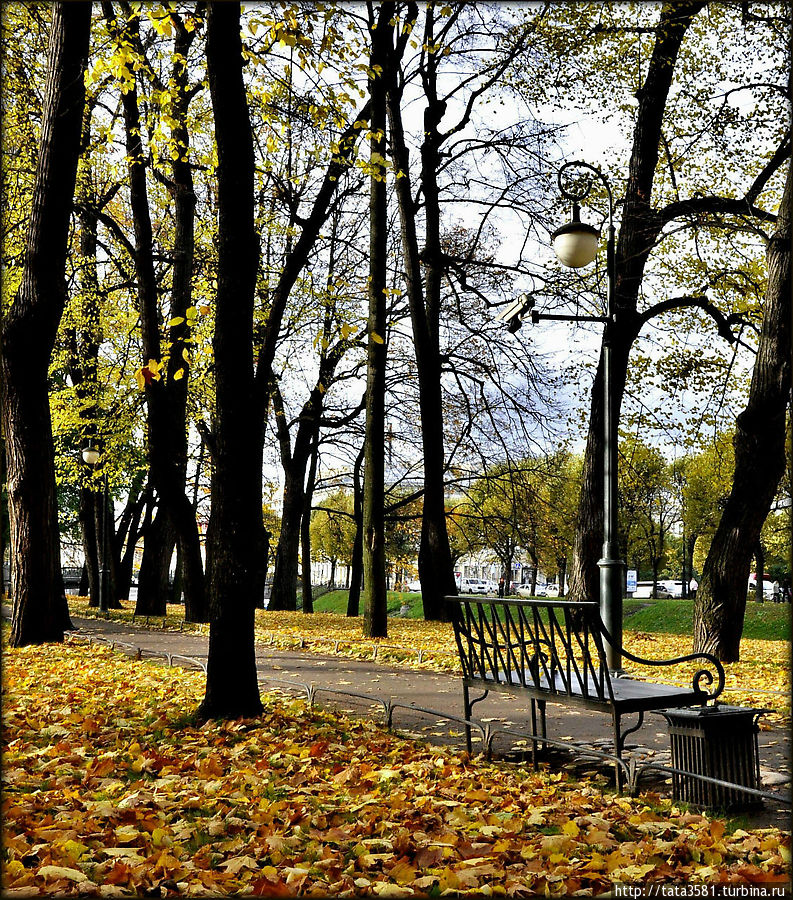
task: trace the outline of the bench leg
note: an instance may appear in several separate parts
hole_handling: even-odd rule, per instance
[[[463,683],[464,716],[465,720],[470,720],[471,716],[471,705],[469,701],[469,692],[467,684]],[[466,744],[467,754],[472,755],[471,728],[469,724],[465,725]]]
[[[464,719],[471,720],[471,713],[473,705],[485,699],[489,695],[489,690],[485,690],[483,695],[472,701],[470,699],[468,685],[463,681]],[[465,726],[466,740],[466,748],[469,755],[472,755],[471,728],[467,723]]]
[[[620,715],[614,712],[615,754],[618,760],[622,760],[622,754],[627,736],[636,731],[642,726],[644,718],[644,711],[639,711],[637,724],[624,732],[620,732]],[[622,768],[619,764],[615,764],[616,788],[619,793],[621,791],[622,779]]]
[[[531,701],[531,728],[533,737],[531,742],[532,746],[532,766],[535,771],[537,768],[537,739],[534,737],[537,733],[536,699],[532,698]]]
[[[623,744],[623,739],[620,730],[620,717],[617,713],[613,713],[613,722],[615,755],[619,761],[621,759]],[[622,775],[621,766],[617,763],[615,766],[615,784],[617,793],[621,793],[622,781]]]
[[[537,749],[538,739],[542,737],[542,749],[544,753],[547,749],[547,744],[544,739],[547,735],[546,708],[546,701],[532,698],[530,707],[531,711],[531,726],[532,734],[536,736],[532,738],[532,765],[535,770],[537,767]],[[540,731],[537,730],[537,710],[538,706],[540,714]]]

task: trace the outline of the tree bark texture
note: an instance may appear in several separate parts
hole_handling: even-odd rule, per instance
[[[94,608],[99,608],[99,562],[98,543],[96,527],[96,507],[97,493],[88,487],[81,487],[80,492],[78,515],[80,521],[88,585],[89,607]]]
[[[408,153],[401,116],[401,93],[396,78],[396,60],[389,65],[388,110],[392,149],[396,167],[401,174],[394,183],[399,207],[407,291],[412,323],[419,387],[424,477],[422,527],[418,563],[425,620],[442,620],[446,618],[443,597],[457,593],[446,521],[444,427],[440,349],[440,315],[443,268],[440,229],[440,204],[438,182],[441,137],[439,133],[439,124],[446,107],[437,97],[436,56],[428,53],[424,83],[427,105],[424,114],[424,141],[421,148],[421,183],[425,204],[426,233],[424,251],[420,255],[416,223],[416,206],[411,185]],[[432,9],[427,9],[428,24],[432,18]],[[425,276],[422,284],[422,262]],[[426,39],[431,44],[431,32]]]
[[[207,534],[207,563],[210,600],[210,634],[206,694],[198,712],[202,718],[254,716],[263,710],[257,683],[254,637],[254,609],[263,591],[260,533],[263,529],[261,479],[263,447],[263,420],[253,413],[262,406],[254,381],[253,338],[253,309],[259,250],[254,223],[254,154],[250,119],[243,78],[239,3],[209,4],[206,51],[218,157],[218,264],[215,331],[213,339],[216,380],[211,514]]]
[[[309,467],[306,484],[304,506],[301,524],[301,570],[302,592],[302,612],[309,613],[314,613],[312,586],[311,559],[311,536],[310,532],[311,518],[311,511],[316,477],[318,458],[318,428],[313,437]],[[331,588],[333,581],[333,574],[335,570],[335,558],[332,562],[331,575]]]
[[[637,311],[641,286],[647,261],[664,223],[650,204],[661,139],[661,125],[678,54],[687,29],[704,4],[700,0],[663,5],[656,31],[656,38],[645,82],[637,94],[639,101],[621,224],[616,245],[615,274],[615,322],[609,330],[612,350],[613,387],[617,420],[623,396],[630,350],[640,330]],[[569,598],[574,601],[597,600],[599,596],[600,573],[597,563],[603,548],[603,427],[603,357],[602,352],[592,391],[589,428],[582,472],[582,481],[572,559],[569,570]]]
[[[356,528],[353,543],[349,579],[349,587],[348,602],[346,612],[346,617],[356,617],[360,615],[360,598],[363,575],[363,490],[361,480],[361,471],[364,459],[365,443],[356,459],[353,470],[353,515]]]
[[[387,600],[384,515],[386,342],[387,204],[385,167],[372,162],[373,171],[370,177],[369,313],[368,324],[364,494],[363,505],[364,620],[362,633],[369,637],[387,637]],[[370,151],[373,159],[385,156],[386,102],[386,87],[383,73],[388,62],[393,30],[389,23],[393,18],[396,5],[392,2],[382,2],[376,26],[371,29],[370,69],[380,67],[381,75],[370,75],[369,86],[372,109]]]
[[[791,237],[790,207],[793,197],[793,166],[789,166],[777,226],[767,248],[768,279],[761,331],[747,405],[737,419],[734,440],[735,461],[732,487],[707,556],[695,601],[694,620],[694,649],[712,653],[726,663],[739,660],[749,572],[752,556],[756,552],[762,527],[785,469],[786,420],[791,400]],[[757,580],[761,591],[763,572],[758,566]]]
[[[91,3],[73,2],[53,5],[42,128],[22,281],[3,325],[0,341],[0,376],[3,425],[7,453],[13,607],[10,645],[15,646],[63,640],[64,628],[70,625],[60,567],[60,546],[52,432],[48,391],[48,365],[66,299],[64,276],[70,218],[75,188],[85,101],[84,76],[89,44]]]
[[[135,614],[142,616],[161,616],[166,614],[167,608],[170,565],[173,554],[176,539],[170,518],[159,501],[154,516],[145,531],[144,548],[139,572],[137,597]]]

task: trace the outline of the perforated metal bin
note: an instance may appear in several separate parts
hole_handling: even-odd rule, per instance
[[[673,768],[742,786],[758,789],[760,782],[758,736],[758,720],[768,710],[722,705],[708,707],[660,710],[669,727]],[[736,788],[718,785],[685,775],[673,774],[673,799],[701,806],[730,809],[745,808],[762,805],[761,799]]]

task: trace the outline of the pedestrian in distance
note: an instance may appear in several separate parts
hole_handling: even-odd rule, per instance
[[[775,604],[781,602],[780,585],[778,580],[774,580],[772,587],[772,599]]]
[[[503,576],[499,579],[498,588],[498,597],[503,599],[505,592],[505,580]]]
[[[695,598],[698,587],[698,583],[694,577],[692,577],[689,584],[689,595],[691,599]]]
[[[791,602],[791,587],[789,579],[785,579],[782,584],[781,593],[781,601],[789,603]]]

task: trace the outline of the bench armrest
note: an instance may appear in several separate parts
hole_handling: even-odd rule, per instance
[[[621,655],[636,663],[651,666],[667,666],[700,659],[706,661],[715,670],[717,683],[714,691],[704,691],[700,684],[704,679],[707,685],[714,684],[714,674],[709,669],[703,668],[694,673],[692,681],[693,689],[697,692],[707,693],[710,699],[714,699],[722,693],[725,685],[725,671],[720,661],[711,654],[703,652],[690,654],[674,658],[662,660],[654,660],[641,657],[631,653],[623,647],[620,649]],[[600,627],[602,634],[613,647],[614,643],[610,634],[601,621]]]

